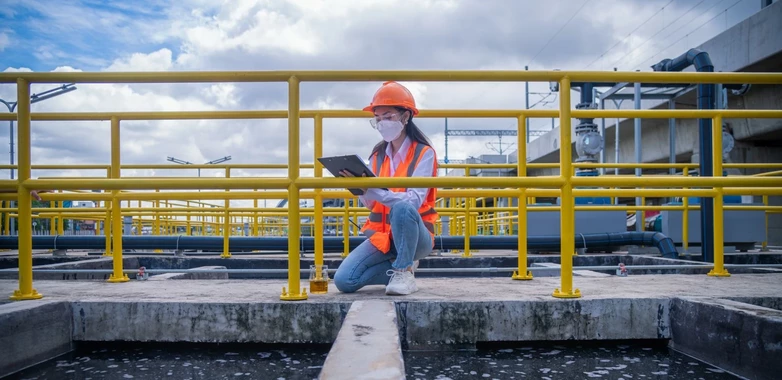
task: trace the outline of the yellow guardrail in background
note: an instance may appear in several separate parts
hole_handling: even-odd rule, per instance
[[[265,197],[250,189],[276,189],[287,193],[288,205],[298,205],[303,189],[312,189],[316,200],[315,217],[316,265],[322,265],[322,207],[319,201],[327,188],[400,186],[459,188],[468,208],[473,209],[475,197],[501,196],[481,187],[515,188],[511,196],[518,199],[519,227],[526,224],[526,198],[555,193],[561,197],[561,237],[574,236],[574,196],[697,196],[714,198],[714,268],[710,275],[728,275],[723,266],[722,227],[722,194],[765,195],[777,194],[782,181],[774,177],[719,177],[722,169],[721,149],[714,149],[714,169],[718,177],[628,176],[575,177],[573,173],[578,164],[572,163],[571,118],[713,118],[713,146],[721,146],[721,118],[782,118],[781,110],[571,110],[571,82],[707,83],[740,84],[782,83],[782,74],[762,73],[608,72],[562,71],[275,71],[270,72],[56,73],[0,73],[0,83],[17,83],[18,113],[0,115],[0,120],[17,120],[19,137],[18,180],[0,180],[0,189],[15,190],[19,206],[19,289],[14,292],[13,299],[34,299],[42,297],[32,286],[32,213],[29,191],[39,189],[75,190],[96,189],[112,192],[99,194],[46,194],[47,200],[82,199],[110,201],[111,230],[121,231],[122,200],[197,199],[257,199]],[[516,118],[520,137],[526,134],[525,118],[560,118],[560,153],[559,176],[526,177],[526,169],[533,166],[522,159],[517,163],[518,177],[358,178],[323,178],[321,164],[315,163],[315,178],[301,177],[299,126],[300,118],[315,118],[315,156],[322,154],[322,119],[367,117],[368,113],[350,110],[300,110],[300,83],[310,81],[382,81],[386,80],[472,82],[503,81],[559,82],[561,96],[559,110],[422,110],[419,117]],[[120,151],[120,122],[127,120],[261,119],[288,118],[288,150],[287,177],[229,178],[227,169],[225,178],[121,178]],[[54,82],[91,83],[193,83],[216,82],[286,82],[288,86],[288,109],[268,111],[30,113],[30,84]],[[111,120],[111,152],[110,178],[50,179],[32,179],[30,126],[31,120]],[[281,295],[282,300],[302,300],[308,297],[300,283],[299,244],[301,211],[296,206],[287,208],[288,227],[288,283]],[[573,287],[572,268],[574,239],[562,238],[561,243],[561,285],[552,295],[561,298],[581,297],[580,291]],[[528,279],[525,228],[519,228],[519,267],[513,278]],[[114,272],[110,281],[123,282],[121,239],[113,239]],[[526,157],[526,141],[519,137],[519,157]],[[224,190],[198,193],[181,191],[197,189]],[[157,190],[157,193],[124,192],[124,190]],[[464,231],[475,232],[475,218]],[[230,216],[227,206],[223,219],[227,224]],[[574,189],[578,186],[597,187],[593,189]],[[655,189],[660,187],[673,187],[678,189]],[[181,190],[174,193],[159,190]]]

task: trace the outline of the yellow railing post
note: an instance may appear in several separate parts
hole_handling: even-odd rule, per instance
[[[224,210],[223,240],[223,251],[220,258],[231,258],[230,249],[230,239],[232,228],[230,213],[230,199],[225,198],[224,203],[225,212]],[[230,168],[225,168],[225,177],[229,179],[231,175]],[[230,191],[226,189],[226,192]]]
[[[111,209],[112,201],[104,200],[105,213],[104,224],[105,246],[105,251],[103,256],[112,256],[112,239],[111,228],[112,218]]]
[[[258,236],[258,217],[259,217],[257,212],[256,211],[253,215],[252,231],[251,236]],[[253,208],[257,210],[258,208],[258,198],[253,199]],[[257,192],[258,190],[259,189],[255,189],[252,191]]]
[[[320,280],[321,270],[324,261],[323,242],[323,204],[322,189],[315,189],[314,206],[314,260],[316,280]],[[323,119],[320,114],[316,114],[314,120],[314,177],[319,178],[323,177],[323,167],[318,158],[322,157],[323,153],[322,149],[323,135]],[[312,285],[309,290],[312,292]]]
[[[518,230],[517,234],[518,240],[518,270],[512,274],[512,279],[517,280],[533,280],[532,272],[528,270],[527,255],[528,246],[527,241],[527,198],[525,188],[519,188],[520,192],[518,198],[518,215],[517,219],[518,223]],[[522,177],[526,177],[527,166],[526,157],[526,132],[527,128],[525,115],[518,116],[518,123],[517,144],[518,148],[517,155],[517,176]]]
[[[555,289],[553,296],[559,298],[580,298],[581,294],[579,289],[573,289],[572,257],[575,251],[575,234],[574,230],[575,218],[575,207],[573,195],[572,180],[571,113],[571,80],[566,76],[561,81],[560,92],[560,175],[564,182],[561,188],[561,210],[560,214],[561,224],[560,228],[561,252],[561,289]]]
[[[9,211],[5,213],[4,218],[4,235],[9,236],[11,235],[10,230],[10,223],[12,211]],[[7,204],[10,209],[12,203],[13,202],[9,201],[5,204]]]
[[[714,231],[713,235],[714,261],[714,267],[708,274],[709,276],[720,277],[730,277],[729,273],[724,267],[724,195],[722,187],[714,187],[717,192],[714,198],[714,212],[713,223]],[[716,115],[712,121],[712,136],[713,175],[721,177],[723,172],[722,161],[722,115]]]
[[[685,195],[682,199],[682,206],[685,210],[682,210],[682,253],[686,253],[690,248],[690,198]],[[689,176],[690,172],[689,166],[688,168],[685,168],[683,173],[685,177]],[[682,190],[686,190],[689,188],[683,187]]]
[[[348,256],[350,252],[349,239],[350,228],[349,217],[350,199],[344,199],[344,210],[345,208],[343,219],[343,252],[342,256],[343,258]]]
[[[123,230],[121,210],[121,200],[116,196],[120,193],[117,189],[112,192],[112,208],[111,206],[112,225],[111,230],[113,258],[113,273],[107,281],[111,283],[125,282],[130,281],[128,277],[123,271],[123,248],[122,244],[123,234]],[[118,180],[121,176],[120,169],[120,150],[121,146],[120,141],[120,120],[116,117],[111,117],[111,177]]]
[[[18,108],[17,112],[18,128],[18,183],[17,187],[18,207],[18,275],[19,287],[10,298],[14,300],[29,300],[42,298],[42,294],[38,293],[33,287],[32,254],[32,207],[30,191],[21,184],[31,178],[31,146],[30,83],[23,79],[17,79],[17,94]]]
[[[467,258],[472,256],[470,249],[470,239],[472,230],[471,221],[471,198],[464,198],[464,202],[465,210],[463,234],[464,236],[464,245],[462,257],[466,257]],[[466,165],[465,170],[465,176],[470,178],[470,167]]]
[[[186,216],[186,231],[185,235],[190,237],[191,233],[191,213],[188,213]],[[186,201],[185,205],[186,205],[187,208],[190,208],[190,201]]]
[[[769,219],[768,214],[769,212],[767,208],[768,208],[769,202],[768,195],[763,195],[762,197],[763,203],[766,208],[765,210],[764,208],[764,217],[765,223],[764,240],[762,244],[761,252],[767,252],[769,251],[768,246],[768,223]]]
[[[299,95],[300,83],[297,77],[291,76],[288,81],[288,167],[288,178],[290,182],[288,186],[288,223],[289,227],[288,240],[288,289],[282,288],[281,300],[306,300],[308,297],[305,289],[301,289],[300,278],[300,228],[300,215],[299,208],[300,190],[295,181],[299,178],[300,164],[300,99]]]
[[[57,224],[58,232],[57,232],[60,236],[64,235],[64,220],[63,215],[62,213],[58,213],[57,218]],[[62,200],[59,203],[59,208],[64,208],[64,204]],[[63,192],[61,189],[59,192],[61,195]]]

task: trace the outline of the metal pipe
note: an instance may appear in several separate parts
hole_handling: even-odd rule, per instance
[[[678,254],[669,237],[657,232],[617,232],[619,233],[573,234],[573,240],[568,239],[561,244],[559,235],[527,236],[527,248],[540,250],[545,249],[557,250],[562,245],[578,248],[588,248],[601,249],[614,248],[625,245],[639,245],[656,246],[663,256],[677,258]],[[201,250],[220,251],[223,247],[223,238],[219,236],[163,236],[147,235],[143,236],[122,236],[123,246],[127,251],[133,249],[140,250],[159,249],[176,250]],[[230,246],[233,251],[262,251],[287,252],[291,243],[298,250],[314,251],[314,238],[308,236],[293,240],[286,237],[257,237],[231,236]],[[434,249],[464,249],[466,242],[471,249],[496,250],[518,249],[518,235],[488,236],[472,236],[468,239],[463,236],[436,236]],[[41,235],[32,237],[32,249],[86,249],[101,250],[105,245],[104,237],[92,235],[88,236],[52,236]],[[342,237],[330,236],[323,239],[324,252],[335,253],[343,253],[344,243]],[[17,249],[17,236],[0,236],[0,249]],[[366,240],[364,236],[353,236],[348,239],[349,248],[353,249]]]
[[[676,118],[669,118],[669,163],[672,165],[676,164],[677,160],[676,159]],[[676,107],[676,101],[672,98],[668,101],[669,105],[669,109],[674,110]],[[672,166],[669,170],[669,175],[676,175],[676,169]]]
[[[605,140],[605,136],[606,122],[605,118],[601,118],[601,125],[600,134],[604,142]],[[605,149],[600,149],[600,164],[606,164]],[[600,108],[601,110],[605,109],[605,100],[601,96],[600,103]],[[600,175],[604,175],[606,168],[600,168]]]
[[[153,269],[145,268],[144,272],[150,274],[183,273],[248,274],[286,274],[289,270],[283,269],[171,269]],[[497,272],[514,272],[518,269],[514,267],[492,267],[470,268],[458,267],[456,268],[418,268],[415,272],[426,273],[474,273]],[[713,265],[705,264],[681,264],[679,265],[625,265],[624,268],[631,270],[666,270],[689,269],[712,269]],[[112,269],[33,269],[33,273],[64,274],[112,274]],[[782,268],[782,264],[725,264],[725,268],[740,268],[747,269]],[[572,270],[609,271],[617,270],[620,266],[575,266]],[[536,272],[553,271],[560,271],[561,267],[529,267],[528,271]],[[18,273],[17,267],[7,269],[0,269],[0,273]],[[125,274],[138,273],[138,270],[123,269]],[[329,268],[328,273],[335,273],[337,268]],[[300,273],[308,273],[310,269],[300,269]]]
[[[681,71],[693,64],[698,73],[713,73],[714,67],[708,53],[697,49],[691,49],[674,59],[664,59],[651,67],[655,72],[662,71]],[[721,173],[713,173],[713,164],[712,149],[717,149],[721,151],[721,147],[713,147],[712,118],[700,118],[699,123],[699,160],[701,177],[708,177],[716,175],[721,176]],[[714,262],[714,228],[713,224],[714,212],[714,198],[701,198],[702,210],[700,214],[703,260],[707,262]],[[715,84],[700,83],[697,88],[698,94],[698,110],[715,110]]]
[[[529,110],[529,81],[525,81],[525,109]],[[529,128],[526,132],[525,130],[526,138],[526,142],[529,143],[530,141],[530,137]],[[525,125],[529,126],[529,118],[526,118],[525,123]],[[525,65],[525,71],[527,71],[529,67]],[[553,129],[553,124],[552,126],[552,131]],[[518,132],[521,133],[521,131]]]

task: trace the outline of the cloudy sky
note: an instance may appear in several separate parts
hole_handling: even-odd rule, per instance
[[[91,0],[5,0],[0,11],[0,71],[115,71],[401,69],[529,69],[650,70],[649,66],[661,59],[678,55],[760,10],[759,0],[394,0],[245,0],[227,1],[183,0],[167,6],[156,1],[114,2]],[[166,163],[167,156],[200,163],[230,155],[233,163],[286,162],[287,133],[285,120],[269,121],[203,121],[123,122],[122,163]],[[286,87],[281,84],[228,84],[78,85],[77,91],[33,105],[33,112],[64,111],[242,110],[286,108]],[[33,164],[73,163],[86,164],[109,163],[109,122],[34,122],[33,127]],[[456,84],[406,83],[416,96],[420,108],[524,108],[524,84]],[[360,108],[369,102],[379,83],[306,83],[302,85],[302,109]],[[357,153],[366,156],[379,137],[366,120],[329,120],[325,122],[325,155]],[[449,138],[449,159],[492,153],[485,145],[494,139]],[[512,128],[513,120],[448,119],[450,129]],[[443,119],[418,120],[425,133],[433,140],[439,159],[445,156]],[[537,108],[553,108],[559,99],[543,84],[531,84],[530,102]],[[312,121],[302,120],[302,162],[312,162]],[[8,163],[8,128],[0,127],[1,163]],[[15,85],[0,85],[0,99],[15,101]],[[96,172],[73,173],[36,171],[33,176],[72,175],[104,175]],[[285,172],[237,171],[231,175],[285,175]],[[172,175],[176,172],[126,171],[122,175]],[[550,130],[551,120],[533,120],[532,129]],[[223,176],[217,171],[202,170],[202,176]],[[52,87],[35,85],[33,93]]]

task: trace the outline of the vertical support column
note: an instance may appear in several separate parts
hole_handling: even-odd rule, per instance
[[[518,270],[513,273],[512,279],[517,280],[529,280],[533,279],[532,273],[528,270],[527,255],[527,250],[528,246],[527,241],[527,200],[525,188],[520,188],[517,203],[517,211],[518,230],[517,234],[518,240]],[[517,142],[518,146],[517,157],[517,175],[520,177],[526,177],[527,166],[526,157],[526,149],[527,151],[526,141],[523,137],[526,133],[528,127],[526,121],[525,115],[520,115],[517,120],[518,124]]]
[[[64,234],[64,224],[65,220],[64,220],[62,212],[59,212],[57,216],[57,226],[58,230],[57,234],[61,236],[65,235]],[[64,204],[63,201],[60,201],[59,206],[59,208],[64,208]],[[62,194],[62,190],[60,190],[59,193]],[[106,224],[110,223],[110,221]]]
[[[689,197],[683,197],[683,201],[682,228],[682,247],[683,253],[687,253],[689,248]],[[683,176],[687,177],[689,173],[689,167],[683,171]],[[688,189],[687,187],[683,187],[684,190]]]
[[[281,296],[281,300],[304,300],[308,298],[306,291],[301,289],[300,278],[300,215],[299,204],[300,194],[299,189],[295,181],[299,178],[300,166],[300,100],[299,95],[300,85],[298,77],[293,76],[288,79],[288,95],[288,168],[289,190],[288,201],[288,288],[283,287]]]
[[[642,163],[641,124],[641,118],[634,118],[634,146],[635,160],[636,164]],[[637,111],[641,109],[641,83],[634,83],[634,107]],[[636,210],[636,231],[642,231],[644,222],[643,218],[643,214],[641,210]],[[635,172],[636,177],[640,177],[642,173],[641,167],[636,167]],[[636,197],[635,202],[637,206],[642,206],[642,197]]]
[[[223,251],[220,258],[231,258],[230,249],[230,239],[232,228],[230,213],[230,201],[226,193],[226,197],[224,201],[224,209],[223,242]],[[225,170],[225,178],[230,178],[231,173],[229,166]],[[226,189],[227,194],[230,190]]]
[[[561,227],[561,234],[561,289],[555,289],[553,296],[557,298],[580,298],[581,294],[579,289],[573,289],[572,257],[575,252],[575,208],[571,181],[573,174],[572,160],[571,125],[571,83],[569,77],[565,77],[560,81],[560,175],[564,181],[561,190]]]
[[[676,118],[669,118],[669,164],[676,164]],[[668,102],[670,110],[676,110],[676,102],[672,97]],[[669,170],[669,175],[675,175],[676,170],[673,166]]]
[[[105,252],[103,256],[112,256],[112,244],[111,225],[112,221],[111,216],[111,210],[112,202],[109,200],[104,200],[105,213],[104,224],[105,246]],[[109,169],[108,177],[111,178],[111,169]]]
[[[4,218],[4,235],[9,236],[11,235],[10,223],[11,219],[10,214],[11,216],[12,211],[9,209],[13,207],[13,202],[9,200],[7,203],[9,210],[5,213]],[[52,232],[52,236],[56,233]],[[54,220],[51,222],[54,223]]]
[[[465,212],[463,233],[464,237],[464,249],[462,257],[471,257],[472,255],[470,249],[470,238],[472,230],[471,221],[471,198],[464,198]],[[471,175],[470,171],[471,171],[470,167],[466,165],[465,170],[465,176],[468,177]]]
[[[605,131],[606,123],[605,118],[601,118],[601,123],[600,134],[604,142],[606,140]],[[606,164],[605,150],[605,146],[600,151],[600,164]],[[601,94],[599,106],[601,110],[605,110],[605,99],[603,99]],[[599,171],[601,176],[605,174],[606,168],[602,167]],[[596,92],[598,90],[594,89],[592,90]],[[618,124],[616,127],[618,128]]]
[[[322,189],[315,189],[314,204],[314,263],[316,267],[316,275],[320,276],[323,263],[323,210],[323,204]],[[323,167],[318,158],[322,157],[323,125],[323,120],[322,115],[316,114],[314,120],[314,176],[320,179],[323,175]]]
[[[769,252],[768,243],[768,223],[769,219],[768,215],[768,211],[769,202],[768,195],[763,195],[762,198],[764,206],[764,211],[765,229],[764,234],[765,238],[762,244],[761,252]]]
[[[119,190],[112,190],[112,197],[111,218],[112,216],[111,230],[113,258],[113,273],[107,281],[111,283],[128,282],[129,278],[123,271],[123,248],[122,244],[123,234],[123,226],[121,214],[121,200],[117,197]],[[121,146],[120,141],[120,121],[115,115],[111,120],[111,179],[120,179],[120,164],[121,160],[120,153]]]
[[[343,258],[348,256],[350,252],[349,241],[349,230],[350,232],[349,216],[350,198],[345,198],[344,203],[343,229],[343,252],[342,256]]]
[[[190,236],[191,234],[191,217],[192,213],[193,212],[189,211],[191,207],[190,201],[186,201],[186,206],[185,206],[188,210],[186,217],[186,236]]]
[[[249,236],[258,236],[258,215],[257,211],[258,207],[258,198],[254,196],[253,202],[254,210],[256,210],[253,215],[252,232]],[[254,191],[257,195],[258,190],[259,189],[254,189]]]
[[[159,212],[160,204],[160,200],[156,199],[154,203],[155,210],[154,219],[152,223],[152,236],[156,236],[160,234],[160,216]],[[162,249],[157,248],[153,250],[156,253],[162,253]],[[155,192],[159,192],[159,189],[156,189]]]
[[[714,199],[714,211],[713,224],[714,228],[713,237],[714,267],[707,275],[717,277],[730,277],[729,273],[724,267],[724,207],[723,209],[724,196],[722,187],[715,187],[716,193]],[[722,175],[722,116],[718,115],[713,118],[712,126],[713,152],[713,171],[717,177]]]
[[[711,118],[698,119],[699,125],[699,154],[700,176],[704,177],[721,176],[722,173],[713,173],[713,162],[712,149],[717,149],[721,152],[721,145],[718,147],[713,145],[712,122]],[[714,238],[713,234],[714,230],[714,199],[710,197],[701,197],[700,213],[702,258],[704,262],[714,263],[714,249],[713,244]],[[714,97],[715,85],[711,84],[698,84],[698,109],[714,109],[715,101]],[[720,135],[721,138],[721,125],[720,127]]]
[[[18,264],[19,288],[9,298],[13,300],[30,300],[42,298],[42,294],[38,293],[33,287],[32,254],[32,207],[30,191],[24,187],[23,183],[31,177],[31,150],[30,83],[23,79],[17,79],[17,90],[18,108],[17,112],[18,128],[18,183],[17,187],[18,241]]]
[[[525,81],[525,109],[529,109],[529,81]],[[528,143],[530,142],[530,137],[529,133],[526,129],[524,132],[526,136],[525,142]],[[525,125],[528,125],[528,119],[525,119]],[[525,71],[528,71],[528,66],[525,66]],[[552,131],[553,129],[553,118],[552,120]],[[520,129],[518,133],[523,133]],[[501,143],[500,145],[500,149],[502,149]]]

